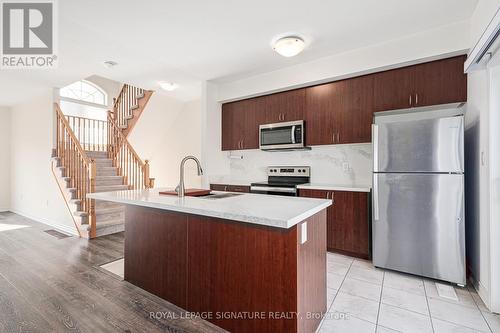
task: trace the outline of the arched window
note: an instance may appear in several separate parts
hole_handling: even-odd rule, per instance
[[[101,88],[94,84],[84,80],[82,80],[71,84],[61,89],[60,90],[60,96],[74,100],[76,100],[107,106],[107,95]]]

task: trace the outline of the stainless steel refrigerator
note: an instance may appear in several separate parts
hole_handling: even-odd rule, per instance
[[[446,281],[462,285],[466,285],[465,262],[464,194],[464,116],[441,117],[411,114],[388,116],[376,116],[373,127],[373,157],[374,161],[372,207],[373,262],[375,266]]]

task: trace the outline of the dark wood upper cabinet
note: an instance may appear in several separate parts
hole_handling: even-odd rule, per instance
[[[415,96],[414,107],[426,106],[467,101],[467,76],[464,72],[464,63],[467,56],[460,56],[452,58],[430,62],[414,66],[415,70],[414,74]]]
[[[265,124],[300,120],[304,119],[305,97],[305,89],[298,89],[290,91],[264,96],[260,98],[259,111],[265,114]]]
[[[341,108],[341,85],[338,81],[332,83],[306,88],[306,111],[305,115],[306,129],[306,144],[311,145],[334,144],[336,139],[337,125],[335,117],[335,112]]]
[[[333,144],[364,143],[371,142],[371,127],[374,112],[459,102],[465,102],[467,98],[467,78],[463,71],[465,55],[396,69],[319,85],[223,104],[222,109],[222,150],[257,149],[259,146],[259,125],[264,124],[300,120],[306,120],[305,142],[308,146]]]
[[[414,90],[413,86],[414,68],[412,67],[406,67],[373,74],[372,75],[374,82],[374,89],[373,93],[374,99],[374,105],[373,110],[374,112],[399,109],[412,107],[412,102]]]
[[[375,103],[374,112],[390,110],[443,104],[461,102],[466,102],[467,98],[467,77],[463,69],[466,56],[455,57],[387,71],[373,74],[375,84],[374,95]]]
[[[354,78],[321,85],[312,87],[306,89],[306,145],[317,145],[351,143],[362,143],[371,141],[371,126],[373,115],[373,93],[374,79],[371,75]]]
[[[352,79],[340,81],[341,101],[341,107],[335,111],[334,118],[336,119],[337,137],[336,143],[340,144],[349,143],[364,143],[371,142],[371,126],[373,118],[374,77],[370,76],[362,76]]]
[[[259,133],[258,129],[260,124],[264,121],[264,118],[258,107],[260,103],[257,98],[228,103],[222,105],[222,150],[258,149],[259,145]]]
[[[239,125],[236,121],[236,116],[238,107],[237,103],[222,104],[222,150],[233,150],[237,149],[241,139],[236,133],[238,130]]]

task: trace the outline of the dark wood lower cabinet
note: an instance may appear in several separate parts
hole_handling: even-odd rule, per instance
[[[185,252],[188,243],[187,234],[187,216],[153,209],[131,208],[127,205],[126,216],[125,249],[124,254],[126,262],[124,275],[127,281],[183,308],[187,306],[187,258]],[[154,248],[149,244],[155,244]]]
[[[127,205],[126,212],[125,245],[125,280],[130,282],[189,311],[211,316],[207,320],[231,332],[290,332],[311,333],[316,331],[321,319],[321,314],[326,312],[326,209],[289,229],[274,228],[218,219],[203,216],[175,213],[156,209]],[[301,245],[301,224],[307,222],[307,241]],[[308,312],[318,317],[308,318]]]
[[[370,242],[369,199],[369,193],[361,192],[335,191],[300,189],[298,195],[302,197],[323,198],[333,199],[333,205],[327,209],[327,247],[328,251],[337,252],[365,259],[371,259]]]

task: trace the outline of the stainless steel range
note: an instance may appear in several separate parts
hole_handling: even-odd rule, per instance
[[[265,194],[287,196],[297,196],[298,194],[297,185],[308,183],[310,182],[310,167],[306,166],[297,166],[293,167],[289,166],[275,166],[267,168],[268,181],[264,182],[254,183],[251,184],[251,193]]]

